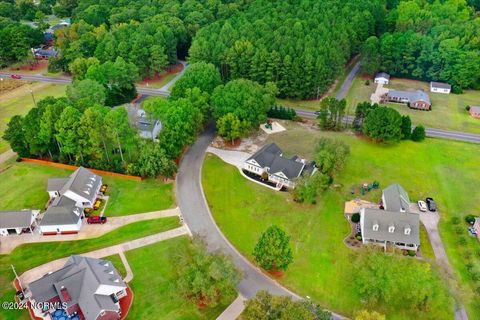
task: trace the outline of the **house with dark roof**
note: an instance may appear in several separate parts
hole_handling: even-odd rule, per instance
[[[161,122],[159,119],[155,119],[148,115],[145,110],[141,109],[132,106],[127,108],[130,123],[133,128],[135,128],[139,136],[144,139],[148,139],[155,140],[160,133],[163,127]]]
[[[374,79],[374,83],[381,84],[388,84],[390,79],[390,75],[384,72],[380,72],[376,74]]]
[[[423,90],[409,91],[393,90],[389,90],[382,98],[383,101],[388,102],[402,103],[407,104],[408,107],[414,109],[427,110],[431,110],[431,102],[429,96]]]
[[[407,192],[398,184],[393,184],[382,191],[382,200],[380,209],[362,208],[360,211],[360,224],[363,244],[373,244],[382,246],[385,250],[389,246],[393,246],[401,249],[417,251],[420,245],[420,221],[419,214],[410,212],[410,202]]]
[[[127,286],[111,261],[85,257],[77,255],[72,255],[62,268],[44,275],[43,277],[28,284],[25,294],[33,306],[37,305],[50,306],[49,310],[45,308],[33,309],[35,316],[50,320],[61,308],[66,314],[66,318],[75,317],[79,319],[94,320],[120,319],[122,314],[119,300],[127,295]]]
[[[101,196],[100,189],[102,185],[102,177],[97,175],[83,167],[79,167],[70,177],[62,178],[51,178],[48,180],[47,191],[50,197],[49,205],[43,216],[39,225],[40,232],[45,235],[63,233],[74,233],[79,232],[83,224],[85,208],[93,208],[96,199]]]
[[[449,94],[451,91],[451,85],[446,83],[438,82],[430,82],[430,90],[431,92]]]
[[[283,156],[283,151],[274,143],[272,143],[264,146],[244,162],[243,169],[248,172],[267,179],[271,182],[275,183],[278,187],[295,188],[295,179],[305,174],[310,175],[316,172],[315,162],[309,162],[295,155],[294,157],[288,158]]]
[[[20,234],[26,231],[31,233],[36,226],[38,214],[40,213],[40,210],[21,210],[19,211],[0,211],[0,236],[4,236]]]

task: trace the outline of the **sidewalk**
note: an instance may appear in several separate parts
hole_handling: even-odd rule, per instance
[[[229,305],[220,316],[218,316],[216,320],[233,320],[238,318],[241,314],[245,308],[245,304],[243,303],[248,299],[244,298],[241,294],[231,303],[230,307]]]
[[[18,246],[27,243],[49,242],[62,241],[71,241],[96,238],[116,229],[123,226],[136,222],[161,218],[175,216],[181,216],[180,208],[176,207],[176,208],[159,211],[115,217],[108,217],[107,223],[103,224],[87,224],[86,222],[78,234],[60,235],[44,236],[35,232],[31,234],[11,235],[1,239],[0,254],[9,254]]]
[[[85,253],[81,253],[82,256],[94,258],[101,258],[117,254],[120,254],[126,251],[132,250],[172,238],[184,235],[188,235],[187,227],[183,226],[181,227],[138,239],[133,240],[119,244],[104,248]],[[68,257],[58,259],[36,267],[25,272],[19,276],[20,280],[24,286],[29,283],[41,277],[49,272],[59,269],[66,263]],[[128,275],[128,268],[127,273]]]
[[[0,154],[0,164],[1,164],[5,162],[16,155],[16,154],[13,150],[9,149],[10,150],[6,151],[5,152]]]

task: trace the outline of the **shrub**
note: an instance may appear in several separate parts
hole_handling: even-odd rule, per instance
[[[362,237],[361,234],[357,234],[355,237],[358,241],[362,241]]]
[[[457,242],[459,245],[463,245],[462,246],[467,244],[467,239],[463,236],[459,236],[457,240]]]
[[[360,214],[358,213],[354,213],[351,217],[351,221],[355,223],[358,223],[360,220]]]
[[[416,256],[416,252],[413,250],[409,250],[408,253],[408,255],[412,257]]]
[[[465,111],[470,111],[470,107],[471,108],[468,104],[465,109],[467,110]]]
[[[283,119],[286,120],[294,120],[297,116],[297,115],[294,109],[282,106],[273,105],[267,112],[267,116],[271,118]]]
[[[365,82],[365,85],[368,86],[370,85],[370,80],[367,79]]]
[[[460,219],[459,217],[452,217],[451,222],[453,223],[451,224],[457,225],[459,224],[461,220]]]
[[[470,224],[474,224],[475,220],[475,216],[470,214],[471,215],[467,215],[465,218],[465,221]]]
[[[411,140],[417,142],[423,141],[425,139],[426,135],[425,128],[421,125],[417,125],[413,130],[411,136]]]

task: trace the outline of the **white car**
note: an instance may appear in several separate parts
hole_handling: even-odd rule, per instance
[[[425,212],[427,211],[427,206],[425,202],[421,200],[419,201],[418,202],[418,207],[420,211]]]

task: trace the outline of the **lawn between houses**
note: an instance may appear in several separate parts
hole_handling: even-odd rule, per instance
[[[378,201],[381,190],[363,196],[350,194],[352,187],[358,187],[364,182],[380,181],[382,187],[397,181],[404,186],[413,201],[430,196],[437,200],[442,218],[440,229],[451,262],[460,276],[461,292],[471,318],[480,318],[479,298],[475,296],[449,219],[453,216],[462,217],[467,214],[480,212],[480,202],[472,200],[480,198],[480,172],[476,170],[480,145],[428,139],[424,143],[404,142],[391,146],[377,145],[348,133],[328,133],[310,129],[298,124],[286,123],[288,131],[269,136],[266,143],[275,142],[289,154],[298,154],[307,158],[313,158],[315,140],[322,136],[340,139],[350,145],[351,153],[345,169],[336,179],[337,189],[327,191],[321,195],[316,206],[299,205],[292,202],[288,194],[275,192],[247,181],[232,167],[211,155],[207,156],[203,173],[203,185],[210,207],[218,225],[234,245],[249,258],[260,233],[270,224],[275,223],[286,229],[291,236],[294,253],[294,262],[280,281],[296,292],[313,297],[324,306],[348,315],[361,308],[361,297],[352,289],[351,280],[357,266],[350,265],[353,251],[347,248],[342,242],[349,232],[348,222],[343,218],[343,201],[356,197],[361,197],[367,200]],[[377,306],[378,311],[386,313],[390,319],[420,318],[425,319],[452,319],[452,309],[446,304],[432,310],[427,314],[420,314],[408,309],[392,310],[387,306]],[[468,238],[467,246],[477,251],[480,245],[475,238]],[[432,258],[431,248],[427,245],[425,255]],[[422,233],[422,241],[428,238]],[[411,263],[423,263],[415,260]]]
[[[61,169],[44,165],[29,163],[19,163],[13,162],[10,167],[6,166],[4,171],[0,171],[0,190],[6,190],[9,192],[0,192],[0,210],[17,210],[26,208],[33,209],[44,209],[49,197],[46,190],[48,178],[57,177],[65,177],[71,174],[73,170]],[[119,216],[153,211],[165,209],[172,207],[174,203],[173,188],[173,184],[151,179],[140,181],[136,181],[107,176],[102,176],[103,180],[109,187],[106,194],[110,197],[105,212],[105,216]]]
[[[60,84],[49,84],[36,82],[38,83],[27,83],[13,90],[0,94],[0,153],[4,152],[10,148],[7,142],[2,139],[3,134],[11,117],[15,115],[25,115],[34,105],[34,104],[30,90],[32,90],[35,99],[37,103],[42,99],[48,96],[60,97],[65,95],[66,85]]]
[[[54,260],[72,255],[99,249],[161,232],[179,227],[179,220],[176,216],[158,219],[148,220],[133,223],[119,228],[100,237],[91,239],[75,241],[54,242],[27,244],[17,247],[10,255],[0,255],[0,297],[2,297],[2,301],[13,301],[15,293],[12,284],[14,277],[11,267],[12,263],[14,265],[18,274],[20,274],[32,268]],[[28,312],[19,310],[10,310],[0,309],[0,319],[8,320],[21,319],[29,319]],[[8,241],[8,239],[0,239],[3,241]]]

